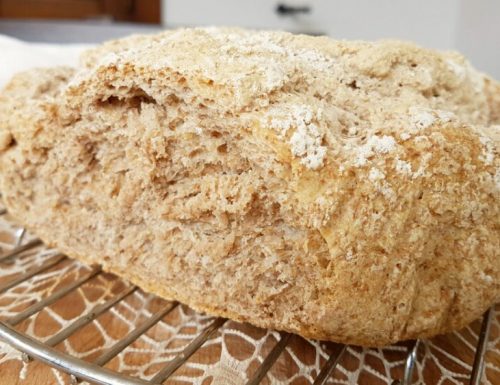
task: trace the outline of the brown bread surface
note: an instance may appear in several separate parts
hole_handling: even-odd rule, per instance
[[[84,54],[80,68],[39,69],[16,75],[0,94],[0,186],[4,201],[12,215],[43,240],[68,255],[90,264],[96,263],[153,293],[182,302],[200,311],[315,338],[372,346],[413,338],[425,337],[461,328],[500,299],[500,125],[500,84],[473,69],[461,55],[431,51],[400,41],[342,42],[323,37],[298,36],[287,33],[208,28],[168,31],[154,36],[135,36],[105,44]]]

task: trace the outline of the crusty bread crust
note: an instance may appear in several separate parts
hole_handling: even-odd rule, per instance
[[[138,36],[108,43],[86,53],[78,69],[59,68],[33,71],[16,76],[0,95],[0,186],[9,211],[47,243],[86,263],[96,263],[162,297],[179,300],[198,310],[270,328],[286,330],[310,337],[371,346],[438,334],[463,327],[500,299],[500,223],[499,94],[499,84],[474,70],[459,54],[429,51],[404,42],[338,42],[325,37],[310,37],[281,33],[209,28],[169,31],[155,36]]]

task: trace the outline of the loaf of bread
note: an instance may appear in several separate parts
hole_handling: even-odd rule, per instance
[[[45,242],[79,261],[96,264],[164,298],[175,299],[203,312],[320,339],[371,346],[438,334],[463,327],[500,299],[500,84],[475,70],[460,54],[431,51],[402,41],[342,42],[325,37],[298,36],[287,33],[208,28],[174,30],[151,36],[134,36],[102,45],[84,54],[79,68],[38,69],[15,76],[0,95],[0,185],[4,201],[12,215]]]

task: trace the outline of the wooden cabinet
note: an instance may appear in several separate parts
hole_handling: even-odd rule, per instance
[[[0,0],[0,17],[12,19],[76,19],[105,18],[120,21],[125,21],[145,23],[159,24],[161,19],[161,9],[160,0],[25,0],[21,1],[17,0]]]

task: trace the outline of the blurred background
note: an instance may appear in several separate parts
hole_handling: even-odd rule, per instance
[[[71,43],[93,43],[134,33],[147,33],[182,26],[220,25],[239,26],[261,29],[280,29],[311,34],[325,34],[340,39],[360,39],[371,40],[389,38],[411,40],[430,48],[458,50],[467,56],[476,67],[500,80],[500,0],[295,0],[61,0],[0,0],[0,33],[30,42]]]

